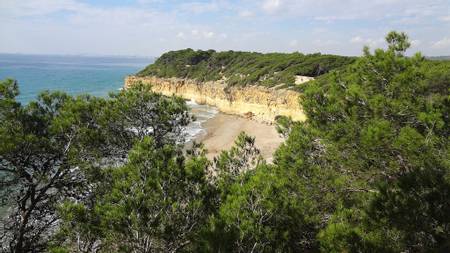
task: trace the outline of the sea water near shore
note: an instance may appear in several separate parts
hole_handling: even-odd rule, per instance
[[[98,57],[76,56],[34,55],[10,54],[0,54],[0,79],[11,78],[15,79],[19,82],[20,94],[17,99],[23,103],[27,103],[38,95],[42,90],[58,90],[66,92],[72,95],[76,95],[86,93],[97,96],[106,96],[109,92],[118,90],[123,86],[125,76],[131,74],[135,73],[154,60],[150,58],[124,57]]]
[[[197,139],[201,136],[206,135],[206,131],[204,125],[207,121],[215,117],[219,112],[217,108],[212,106],[204,105],[200,105],[193,101],[187,101],[187,104],[191,110],[191,114],[195,117],[195,120],[190,123],[185,129],[186,135],[186,142],[189,142],[195,139]]]
[[[55,91],[58,90],[66,92],[72,95],[76,95],[87,93],[95,96],[106,97],[109,92],[117,91],[123,87],[124,83],[124,78],[128,75],[136,73],[154,60],[153,58],[123,57],[98,57],[76,56],[34,55],[11,54],[0,54],[0,80],[7,78],[12,78],[17,80],[19,84],[20,92],[17,100],[24,104],[36,98],[39,93],[45,90]],[[196,120],[186,127],[186,136],[187,140],[191,140],[198,135],[205,134],[202,124],[216,115],[218,112],[215,108],[210,106],[197,104],[191,101],[187,101],[188,106],[191,108]]]

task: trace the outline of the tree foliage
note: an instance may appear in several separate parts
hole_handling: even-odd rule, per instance
[[[185,103],[179,98],[168,98],[152,93],[144,86],[140,85],[118,94],[112,94],[110,99],[95,98],[87,95],[72,97],[60,92],[43,92],[36,100],[24,106],[14,100],[18,93],[18,87],[15,81],[7,80],[0,83],[0,116],[1,120],[0,125],[0,178],[2,197],[2,206],[8,207],[6,219],[1,229],[1,235],[3,250],[14,252],[41,251],[46,247],[50,236],[57,227],[59,220],[56,210],[57,204],[66,199],[74,199],[79,201],[89,197],[90,188],[97,183],[96,178],[99,171],[107,165],[116,165],[125,162],[128,151],[135,142],[143,140],[147,136],[153,137],[155,145],[162,146],[166,143],[174,143],[182,140],[181,129],[190,120]]]
[[[60,209],[64,222],[59,236],[63,236],[63,242],[71,246],[73,242],[76,248],[83,252],[109,252],[113,251],[122,252],[178,252],[190,245],[194,235],[202,225],[206,217],[205,201],[208,186],[205,173],[208,162],[205,157],[195,157],[185,160],[173,145],[158,146],[152,138],[146,137],[131,150],[129,160],[126,165],[104,171],[101,182],[94,190],[95,203],[86,203],[66,202]]]
[[[448,194],[450,189],[449,144],[449,101],[450,65],[427,62],[420,54],[410,57],[402,56],[409,44],[406,35],[392,32],[387,36],[388,50],[376,49],[373,55],[365,48],[365,54],[346,70],[333,73],[324,79],[313,82],[307,89],[303,97],[303,104],[309,120],[303,124],[299,124],[292,132],[287,142],[277,153],[277,164],[288,170],[297,165],[302,177],[313,166],[319,166],[313,177],[330,175],[333,181],[321,180],[319,184],[311,186],[308,196],[321,186],[329,193],[333,204],[331,209],[318,208],[317,213],[322,213],[325,223],[319,224],[322,228],[317,238],[322,250],[340,252],[345,251],[360,252],[375,251],[390,252],[409,251],[414,252],[447,251],[449,246],[450,205]],[[308,154],[309,144],[306,148],[299,146],[306,133],[312,133],[323,148],[320,156]],[[325,203],[327,198],[319,202]]]
[[[186,106],[182,99],[154,94],[147,87],[140,85],[105,99],[86,96],[72,97],[62,93],[42,93],[36,101],[24,106],[15,101],[18,91],[16,81],[7,80],[0,83],[0,173],[3,203],[9,205],[9,217],[2,230],[2,250],[13,252],[35,251],[70,252],[448,252],[450,248],[450,159],[449,155],[450,63],[443,61],[428,61],[419,54],[406,58],[405,53],[410,44],[405,33],[390,32],[386,38],[389,48],[372,51],[366,47],[362,56],[349,65],[332,71],[303,87],[302,104],[308,119],[304,122],[295,122],[285,117],[278,117],[278,131],[287,139],[274,154],[274,164],[268,164],[262,160],[253,138],[243,133],[237,139],[234,146],[211,161],[207,159],[202,145],[194,144],[191,150],[182,150],[182,128],[189,120]],[[265,70],[248,79],[239,77],[242,82],[263,82],[260,74],[292,67],[286,74],[299,73],[304,70],[294,63],[297,56],[303,61],[325,59],[318,56],[243,53],[186,50],[166,54],[141,73],[215,80],[227,71],[240,74],[257,66]],[[283,66],[284,57],[291,62]]]
[[[346,252],[445,252],[449,250],[450,205],[449,198],[450,183],[449,144],[449,102],[450,64],[430,62],[417,53],[414,57],[404,57],[408,43],[406,35],[393,32],[386,37],[389,47],[385,50],[378,49],[372,54],[367,47],[363,56],[346,69],[334,72],[307,85],[302,101],[308,120],[302,123],[292,121],[287,118],[279,118],[279,131],[289,137],[276,153],[273,166],[262,165],[244,174],[234,183],[226,187],[228,193],[221,200],[218,213],[214,215],[206,238],[210,242],[206,248],[210,252],[297,252],[301,251]]]

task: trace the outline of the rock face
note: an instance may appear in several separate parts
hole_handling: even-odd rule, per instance
[[[176,95],[196,102],[200,104],[206,104],[214,106],[224,113],[239,115],[260,121],[270,123],[274,122],[276,116],[290,116],[294,120],[303,122],[306,118],[300,105],[300,100],[299,93],[290,90],[280,89],[272,89],[259,86],[235,87],[227,87],[226,81],[197,82],[199,81],[189,79],[171,78],[143,77],[129,76],[125,80],[125,89],[138,82],[141,82],[152,86],[152,90],[167,96]]]

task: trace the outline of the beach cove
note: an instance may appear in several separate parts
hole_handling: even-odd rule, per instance
[[[265,123],[235,115],[228,114],[221,112],[216,107],[205,105],[199,105],[192,101],[186,101],[196,119],[186,127],[186,134],[188,143],[193,141],[202,142],[207,150],[207,158],[212,159],[220,154],[224,150],[229,150],[233,145],[236,139],[241,132],[245,132],[246,134],[255,138],[255,145],[261,152],[261,154],[266,161],[271,162],[273,154],[283,141],[283,139],[276,131],[275,125]]]

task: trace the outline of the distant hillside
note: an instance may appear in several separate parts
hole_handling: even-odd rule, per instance
[[[332,55],[323,55],[319,53],[306,55],[299,53],[270,53],[266,54],[251,52],[237,52],[233,51],[219,52],[212,50],[204,51],[200,50],[184,49],[186,50],[172,51],[164,54],[152,64],[148,66],[136,75],[141,76],[174,77],[195,79],[201,81],[213,81],[223,79],[227,79],[227,84],[232,86],[239,85],[243,86],[251,84],[263,85],[270,87],[281,84],[288,86],[295,84],[295,75],[309,76],[316,77],[335,69],[341,68],[354,62],[356,58]]]
[[[450,56],[435,56],[431,57],[427,57],[428,59],[433,60],[450,60]]]

